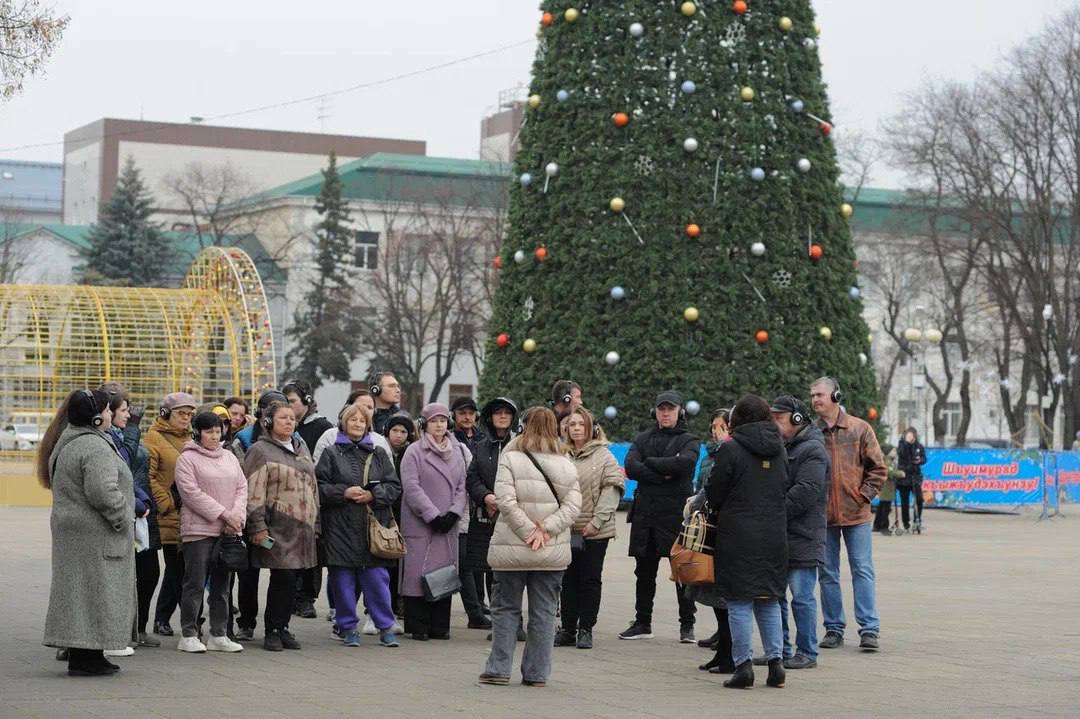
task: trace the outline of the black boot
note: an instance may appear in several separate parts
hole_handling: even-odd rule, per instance
[[[773,658],[768,661],[768,672],[767,685],[771,687],[780,688],[784,687],[786,675],[783,666],[783,660],[780,658]]]
[[[724,687],[747,689],[753,687],[754,679],[753,665],[750,659],[737,666],[734,673],[731,678],[723,683]]]
[[[69,649],[68,676],[107,676],[115,673],[117,668],[106,660],[101,650]]]
[[[716,674],[731,674],[735,672],[735,666],[731,656],[730,648],[722,651],[718,650],[708,665],[702,665],[702,667],[707,667],[707,671]]]

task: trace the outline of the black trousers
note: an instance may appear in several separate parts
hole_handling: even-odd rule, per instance
[[[561,598],[561,620],[563,630],[572,633],[578,630],[592,630],[596,622],[601,601],[602,582],[601,577],[609,539],[589,540],[584,541],[584,551],[573,552],[571,563],[563,575]]]
[[[906,529],[910,527],[909,509],[911,494],[914,493],[916,510],[915,515],[916,521],[921,521],[921,517],[923,508],[923,499],[921,486],[921,482],[916,482],[915,485],[898,487],[897,490],[900,494],[901,502],[901,510],[903,525]]]
[[[295,605],[299,606],[302,604],[314,604],[318,597],[321,589],[323,576],[323,570],[321,566],[300,570],[295,570],[296,578]]]
[[[405,632],[413,634],[424,634],[447,635],[450,630],[451,601],[449,597],[438,602],[428,602],[422,597],[404,596],[405,610]]]
[[[478,587],[483,585],[478,583],[472,570],[466,568],[467,540],[467,534],[459,534],[459,559],[458,566],[459,576],[462,586],[460,594],[463,606],[470,621],[482,620],[484,616],[482,609],[482,591],[478,591]]]
[[[649,552],[644,556],[635,557],[636,563],[635,573],[636,577],[636,621],[641,624],[651,625],[656,587],[656,578],[662,558],[654,552]],[[679,615],[680,625],[691,625],[695,624],[696,605],[694,601],[686,598],[682,585],[675,583],[675,590],[679,608]]]
[[[136,630],[140,633],[145,633],[149,618],[150,605],[160,577],[159,551],[149,549],[135,554],[135,562],[137,597],[137,619]]]
[[[270,578],[266,598],[266,605],[264,615],[264,627],[267,632],[283,629],[288,629],[294,606],[296,590],[297,574],[304,570],[282,569],[270,569]]]
[[[258,595],[260,572],[259,568],[250,568],[236,574],[237,578],[237,607],[239,614],[236,623],[238,627],[254,630],[256,628],[259,609],[259,600]]]
[[[892,502],[884,500],[879,500],[879,504],[875,516],[873,527],[873,531],[884,531],[889,529],[889,517]]]
[[[165,624],[169,622],[181,599],[183,579],[185,571],[184,559],[178,544],[166,544],[161,547],[166,564],[155,610],[155,623]]]

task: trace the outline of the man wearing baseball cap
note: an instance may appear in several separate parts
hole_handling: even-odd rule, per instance
[[[471,397],[466,396],[455,399],[450,406],[450,411],[452,416],[455,438],[466,445],[470,450],[474,450],[477,442],[483,437],[482,429],[477,426],[478,407],[476,403]]]
[[[191,440],[191,424],[197,405],[193,395],[183,392],[174,392],[165,396],[160,405],[158,416],[146,434],[144,440],[149,462],[149,483],[157,511],[157,518],[165,564],[163,577],[155,610],[154,633],[163,636],[173,636],[173,631],[169,622],[179,603],[184,573],[183,557],[179,550],[180,500],[175,484],[175,464],[184,445]]]
[[[636,559],[636,618],[618,638],[627,640],[648,639],[653,637],[651,622],[656,588],[656,577],[661,558],[669,557],[671,548],[679,533],[683,519],[682,512],[686,500],[692,493],[692,480],[699,453],[700,443],[687,429],[683,397],[675,390],[666,390],[657,395],[653,411],[654,425],[635,437],[626,457],[624,465],[628,477],[638,482],[628,521],[632,522],[628,554]],[[694,643],[695,603],[684,596],[683,586],[676,584],[680,623],[680,642]]]
[[[818,654],[816,633],[817,607],[814,592],[817,581],[817,568],[824,560],[826,513],[829,483],[830,463],[821,430],[811,424],[806,406],[798,397],[783,394],[772,401],[770,407],[773,419],[782,435],[787,453],[787,486],[786,491],[788,562],[788,590],[791,594],[791,608],[794,615],[796,632],[793,650],[789,628],[789,615],[786,595],[781,601],[784,667],[788,669],[805,669],[816,667]]]

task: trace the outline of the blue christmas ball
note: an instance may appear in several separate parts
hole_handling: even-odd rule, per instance
[[[616,418],[618,413],[616,407],[612,406],[607,406],[604,411],[604,415],[607,419],[612,420]]]
[[[689,400],[686,405],[686,413],[692,416],[696,416],[700,412],[701,408],[700,404],[694,400]]]
[[[791,104],[791,108],[794,112],[799,113],[803,112],[804,108],[804,104],[802,100],[794,100]]]
[[[522,187],[527,187],[531,184],[532,180],[532,175],[528,173],[524,173],[519,177],[519,182]]]
[[[686,80],[681,84],[681,89],[684,94],[690,95],[695,93],[696,89],[696,84],[690,80]]]
[[[569,92],[564,89],[561,89],[557,91],[556,97],[559,102],[566,102],[569,98]]]
[[[619,286],[615,286],[611,288],[610,293],[611,298],[615,300],[620,300],[624,299],[625,295],[625,291],[623,287]]]
[[[858,287],[853,286],[849,289],[848,293],[851,299],[856,300],[860,299],[861,292]]]
[[[756,167],[751,170],[750,175],[751,179],[756,182],[761,182],[765,180],[766,176],[765,170],[759,167]]]

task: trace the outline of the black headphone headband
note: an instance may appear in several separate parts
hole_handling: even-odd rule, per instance
[[[282,393],[285,394],[287,389],[293,388],[306,406],[310,406],[314,400],[312,389],[308,383],[298,379],[294,379],[284,384],[282,388]]]
[[[98,428],[103,425],[104,420],[101,414],[104,408],[99,408],[96,397],[92,391],[87,389],[79,390],[88,400],[90,404],[91,416],[91,425],[96,428]]]
[[[382,392],[381,381],[388,373],[384,371],[378,371],[373,374],[369,383],[369,393],[374,397],[378,397]]]

